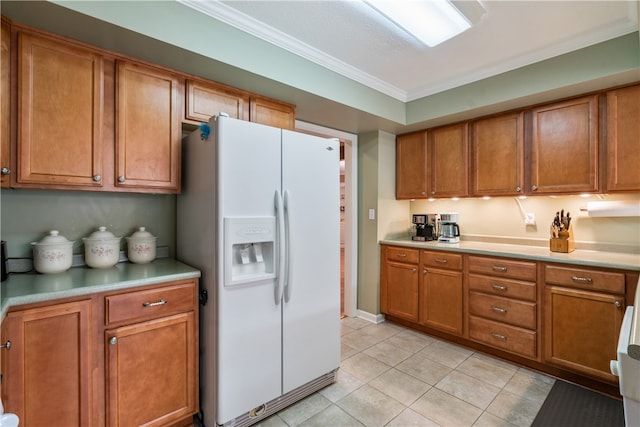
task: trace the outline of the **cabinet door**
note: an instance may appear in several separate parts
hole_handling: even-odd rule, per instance
[[[18,32],[18,145],[17,186],[33,187],[47,185],[98,187],[102,185],[102,170],[103,70],[103,58],[93,51],[71,44],[24,32]]]
[[[524,136],[523,112],[503,115],[476,121],[472,123],[470,144],[471,154],[471,196],[506,196],[522,194],[524,185],[524,155],[523,146]]]
[[[640,191],[640,85],[607,92],[607,191]]]
[[[458,335],[462,335],[463,316],[462,283],[462,273],[460,272],[426,268],[422,268],[422,276],[420,288],[420,323],[430,327],[454,334]]]
[[[418,321],[418,309],[419,303],[418,299],[419,281],[419,276],[417,270],[417,265],[388,262],[386,268],[386,309],[388,314],[414,321]]]
[[[11,161],[10,138],[10,38],[10,24],[3,19],[1,23],[0,48],[0,187],[8,187],[10,184]]]
[[[106,365],[107,426],[152,426],[169,425],[197,412],[197,343],[195,317],[194,312],[189,312],[105,331]]]
[[[624,296],[551,286],[545,288],[545,324],[544,329],[545,348],[544,352],[546,361],[553,364],[611,382],[616,382],[617,378],[610,373],[609,362],[617,358],[617,341],[624,311]]]
[[[4,339],[11,341],[11,348],[3,353],[2,400],[6,412],[16,413],[20,419],[20,424],[31,427],[56,425],[81,427],[96,424],[94,407],[96,398],[94,385],[95,353],[93,342],[91,301],[85,300],[8,313],[3,323]]]
[[[295,130],[295,107],[292,105],[261,97],[250,97],[250,121],[259,123],[279,128]]]
[[[186,119],[202,122],[208,122],[211,117],[223,112],[234,118],[242,120],[248,120],[248,115],[249,97],[242,92],[225,86],[216,84],[212,82],[206,82],[191,80],[186,81]]]
[[[426,131],[402,135],[396,137],[396,199],[410,199],[427,198],[427,152]]]
[[[177,75],[159,69],[124,61],[118,61],[116,80],[116,186],[126,188],[146,189],[161,192],[180,192],[181,119],[181,109],[182,85]]]
[[[598,107],[597,96],[593,95],[537,108],[532,111],[531,181],[530,191],[535,194],[587,192],[598,192]]]
[[[453,125],[427,130],[428,146],[428,159],[429,193],[431,197],[462,197],[468,195],[468,127],[467,122]]]

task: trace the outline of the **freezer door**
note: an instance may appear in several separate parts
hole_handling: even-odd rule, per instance
[[[338,367],[340,359],[339,307],[340,303],[340,274],[339,147],[338,141],[283,130],[283,192],[287,216],[288,268],[284,294],[283,323],[283,392],[286,393]]]
[[[217,360],[217,377],[218,385],[216,417],[218,424],[223,424],[281,395],[281,304],[276,304],[274,297],[275,280],[269,269],[249,268],[240,259],[230,263],[223,259],[219,264],[216,283],[218,323]],[[225,220],[230,233],[250,229],[242,236],[251,244],[251,233],[269,228],[270,218],[275,217],[274,196],[281,186],[281,131],[277,129],[243,121],[220,117],[216,129],[218,184],[216,191],[218,203],[217,224],[218,236],[224,236],[218,241],[217,256],[224,257],[225,239],[230,239],[228,247],[241,243],[238,235],[225,236]],[[234,265],[241,267],[239,277],[252,276],[246,272],[257,272],[255,280],[225,281],[225,267]],[[255,239],[270,241],[274,240],[274,236],[268,233],[255,233]],[[258,218],[252,225],[243,226],[243,219]],[[238,250],[226,250],[227,256],[242,256]],[[247,254],[251,263],[258,262],[253,251]],[[268,244],[264,243],[265,257]],[[227,278],[234,278],[233,274],[227,274]]]

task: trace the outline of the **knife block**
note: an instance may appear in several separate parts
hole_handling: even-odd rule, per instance
[[[572,226],[569,226],[569,230],[559,232],[559,238],[553,238],[555,237],[550,238],[550,251],[554,252],[569,253],[575,251],[575,243],[573,235]]]

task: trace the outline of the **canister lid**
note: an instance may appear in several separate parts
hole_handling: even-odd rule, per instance
[[[105,226],[100,226],[97,231],[95,231],[87,237],[83,238],[83,241],[87,241],[112,240],[119,240],[120,238],[115,236],[109,231],[107,231]]]
[[[140,239],[153,239],[157,238],[150,233],[150,232],[146,231],[146,227],[139,227],[137,231],[135,232],[129,237],[126,239],[135,239],[133,240]]]
[[[65,244],[74,243],[67,240],[65,236],[59,235],[59,230],[51,230],[48,235],[43,238],[38,242],[34,242],[33,244],[42,245]]]

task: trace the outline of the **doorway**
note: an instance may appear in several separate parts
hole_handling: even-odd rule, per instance
[[[340,141],[341,153],[341,173],[340,180],[341,190],[340,211],[341,223],[341,244],[339,249],[341,254],[341,268],[340,272],[341,280],[341,316],[355,317],[357,308],[357,241],[356,237],[357,223],[357,135],[296,120],[296,131],[328,138],[336,138]]]

